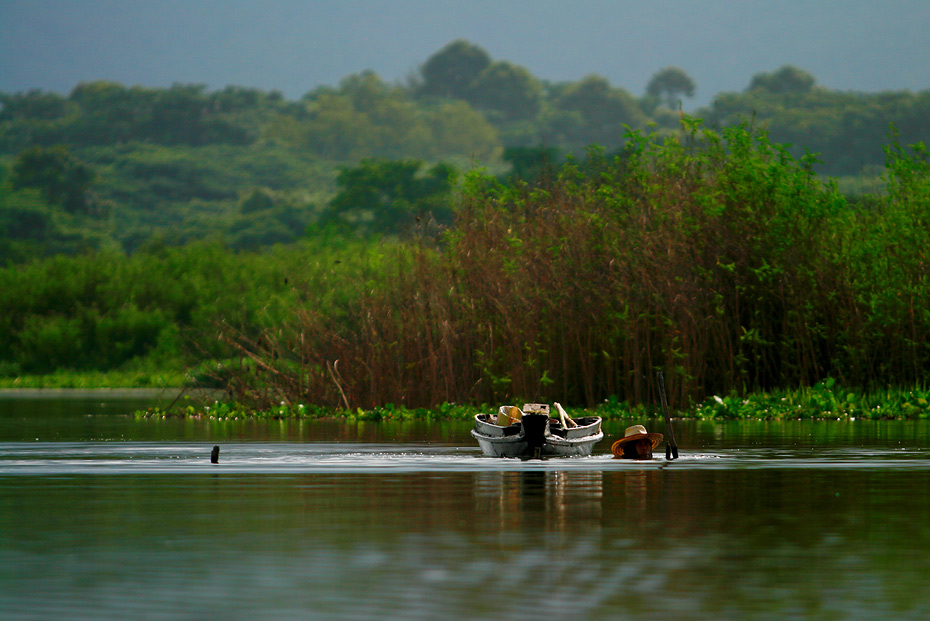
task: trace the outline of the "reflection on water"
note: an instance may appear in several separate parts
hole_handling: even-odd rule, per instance
[[[459,446],[442,443],[264,442],[178,442],[97,441],[93,442],[0,442],[0,475],[156,474],[163,473],[192,474],[236,474],[357,473],[382,474],[393,472],[477,472],[487,474],[534,472],[549,473],[545,487],[565,488],[557,483],[559,473],[604,472],[726,470],[746,470],[793,469],[801,477],[804,470],[869,470],[926,469],[930,463],[930,452],[922,449],[886,449],[851,447],[824,447],[813,453],[807,448],[718,449],[714,451],[689,451],[676,460],[667,462],[662,454],[647,462],[614,459],[609,455],[600,454],[581,458],[534,460],[501,459],[482,456],[477,445]],[[212,446],[221,446],[218,464],[209,463]]]
[[[678,461],[628,462],[600,453],[588,458],[538,461],[483,458],[463,425],[361,425],[293,423],[218,428],[206,421],[137,421],[122,414],[54,414],[39,422],[0,412],[0,518],[0,617],[8,619],[61,618],[527,619],[544,618],[619,619],[924,618],[930,599],[925,583],[930,567],[930,470],[927,451],[930,423],[683,423],[677,435],[683,456]],[[36,441],[32,431],[41,426],[59,435]],[[220,464],[208,463],[212,445],[221,444]],[[606,429],[608,444],[623,423]]]
[[[494,533],[510,533],[542,528],[547,532],[573,532],[580,528],[597,529],[601,519],[602,486],[603,474],[598,471],[585,472],[547,471],[491,471],[477,473],[475,480],[475,514],[481,517],[481,526]]]
[[[209,465],[209,444],[75,443],[60,448],[9,442],[0,446],[0,605],[5,618],[64,617],[142,617],[408,618],[525,619],[539,616],[596,618],[680,616],[684,618],[856,618],[867,614],[918,619],[930,603],[923,581],[930,567],[930,469],[924,460],[868,451],[870,467],[847,467],[844,461],[824,459],[805,464],[799,456],[749,457],[759,466],[741,464],[743,450],[724,450],[675,462],[632,463],[601,457],[539,462],[482,458],[475,447],[265,444],[225,446],[219,466]]]

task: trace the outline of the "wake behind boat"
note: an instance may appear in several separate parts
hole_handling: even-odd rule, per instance
[[[508,405],[501,406],[497,414],[479,414],[475,416],[475,428],[470,432],[477,441],[484,455],[498,457],[540,458],[551,457],[590,456],[594,445],[603,438],[600,417],[594,416],[571,419],[559,404],[555,403],[560,417],[550,417],[549,404],[524,404],[523,409]]]

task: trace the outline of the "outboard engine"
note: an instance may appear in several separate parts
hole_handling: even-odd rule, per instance
[[[523,408],[523,414],[522,423],[524,438],[527,444],[527,457],[539,458],[543,447],[549,434],[549,408],[548,404],[525,404]]]

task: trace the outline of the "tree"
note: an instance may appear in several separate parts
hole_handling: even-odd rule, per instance
[[[367,154],[383,157],[399,157],[410,154],[409,145],[409,136],[415,132],[420,120],[416,104],[409,99],[408,93],[399,87],[390,85],[381,80],[373,71],[365,71],[359,74],[354,74],[341,81],[339,92],[348,98],[356,112],[363,114],[374,129],[370,141],[367,146]]]
[[[419,89],[421,95],[467,99],[471,85],[477,76],[491,64],[491,57],[481,48],[462,39],[458,39],[450,43],[427,59],[421,70],[423,82]]]
[[[488,161],[500,147],[500,141],[497,130],[490,124],[486,118],[465,101],[458,100],[445,102],[424,112],[424,119],[429,129],[425,134],[429,141],[419,145],[420,157],[435,159],[455,154],[466,155],[478,161]]]
[[[95,81],[78,84],[70,94],[68,100],[81,108],[81,122],[74,130],[71,141],[83,144],[108,144],[148,139],[147,128],[151,127],[152,99],[152,90],[139,87],[128,89],[119,83],[107,81]]]
[[[355,109],[350,98],[341,94],[325,93],[315,97],[308,107],[309,119],[304,125],[304,135],[305,145],[315,153],[327,158],[338,160],[350,159],[370,145],[376,140],[376,129],[366,114]]]
[[[204,94],[206,88],[204,84],[188,85],[175,84],[169,89],[160,89],[150,94],[151,108],[151,116],[147,134],[163,144],[188,144],[197,146],[207,143],[212,136],[207,133],[208,124],[203,122],[208,102]]]
[[[427,159],[446,157],[451,153],[483,158],[489,156],[498,145],[497,133],[485,117],[463,100],[444,100],[421,106],[410,98],[410,93],[403,88],[385,83],[374,72],[367,71],[344,78],[337,89],[330,87],[317,89],[304,96],[302,116],[283,122],[283,114],[269,126],[269,131],[284,141],[308,147],[319,155],[336,160],[356,160],[366,157],[393,159],[408,157]]]
[[[46,210],[29,208],[28,206],[6,205],[0,205],[0,237],[9,240],[24,240],[42,241],[47,238],[54,227],[49,214]],[[0,259],[4,258],[0,251]]]
[[[580,113],[583,123],[578,134],[571,138],[585,146],[596,143],[604,145],[619,143],[625,131],[624,125],[638,127],[645,124],[646,119],[636,100],[625,90],[612,88],[606,79],[597,75],[591,75],[578,82],[570,85],[556,98],[556,106],[561,110]]]
[[[10,94],[0,93],[0,122],[16,119],[47,120],[59,119],[68,113],[68,101],[63,97],[57,94],[44,92],[36,89],[23,93]]]
[[[468,98],[470,102],[479,109],[489,110],[499,113],[503,121],[510,121],[530,119],[537,115],[541,106],[542,86],[527,69],[504,61],[497,61],[485,68],[473,81]]]
[[[277,90],[267,94],[257,89],[230,85],[209,95],[210,106],[212,110],[222,113],[239,112],[259,109],[268,102],[280,102],[283,97]]]
[[[617,124],[638,122],[642,115],[636,104],[635,99],[628,93],[622,89],[613,89],[605,78],[597,75],[592,75],[568,87],[562,94],[557,103],[560,108],[568,110],[575,110],[582,113],[586,120],[593,125],[602,127]]]
[[[768,73],[759,73],[753,76],[748,90],[755,90],[759,89],[778,94],[789,93],[805,93],[811,91],[816,81],[810,73],[790,65],[785,65],[774,72]]]
[[[669,108],[676,108],[681,96],[689,98],[694,96],[696,88],[694,81],[688,74],[678,67],[671,66],[662,69],[654,74],[647,85],[646,91],[647,95],[660,99]]]
[[[454,185],[457,174],[453,167],[444,163],[440,163],[428,170],[425,175],[419,174],[424,162],[415,159],[393,160],[367,158],[360,161],[358,166],[341,168],[337,178],[337,184],[341,189],[329,203],[328,210],[323,219],[324,223],[334,221],[353,226],[359,230],[371,232],[396,233],[401,232],[414,221],[431,217],[441,222],[450,221],[452,213],[448,203],[448,197]]]
[[[360,73],[349,75],[341,80],[339,86],[339,93],[346,96],[352,101],[354,109],[369,115],[376,115],[385,101],[394,100],[406,101],[406,95],[401,90],[386,83],[374,72],[370,70],[366,70]]]
[[[509,147],[505,149],[502,158],[506,162],[511,163],[510,177],[528,182],[532,182],[549,177],[555,177],[563,158],[559,149],[542,145],[537,146],[517,147]]]
[[[70,213],[84,212],[88,211],[87,192],[94,178],[93,171],[74,157],[66,147],[60,145],[49,148],[32,147],[22,152],[15,160],[11,180],[13,189],[32,188],[39,189],[49,204],[62,207]]]

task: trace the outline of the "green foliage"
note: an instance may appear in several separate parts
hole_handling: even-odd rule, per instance
[[[71,213],[88,211],[87,194],[94,177],[92,170],[74,157],[65,146],[59,145],[51,148],[32,147],[20,153],[13,165],[11,179],[13,189],[35,188],[41,191],[48,203],[58,206]]]
[[[812,89],[816,80],[812,75],[794,66],[786,65],[771,73],[760,73],[753,76],[749,88],[751,90],[761,89],[773,94],[796,93],[806,93]]]
[[[275,196],[270,190],[263,188],[253,187],[241,196],[238,203],[239,210],[244,214],[252,214],[273,208],[275,204]]]
[[[930,418],[930,391],[919,389],[900,389],[867,392],[840,387],[833,378],[828,378],[808,388],[748,394],[744,396],[731,395],[726,397],[714,396],[680,414],[684,417],[723,419],[901,419]]]
[[[98,221],[98,214],[69,213],[57,205],[50,205],[43,191],[34,187],[15,189],[11,179],[12,175],[0,182],[0,266],[8,263],[21,264],[54,252],[75,252],[81,249],[98,246],[101,240],[92,234],[81,234],[73,231],[74,221]],[[0,166],[0,174],[4,168]]]
[[[707,126],[659,105],[659,99],[688,94],[694,86],[672,67],[658,72],[641,100],[597,75],[566,83],[541,83],[525,70],[460,40],[437,52],[408,85],[389,84],[366,71],[287,103],[279,93],[232,87],[211,93],[198,84],[151,90],[102,81],[80,84],[67,97],[38,91],[0,95],[0,265],[16,265],[0,271],[0,370],[121,367],[159,359],[177,365],[202,356],[228,356],[235,342],[198,339],[225,318],[248,343],[277,317],[293,317],[275,340],[284,375],[309,367],[301,385],[318,400],[336,404],[335,359],[353,403],[425,404],[550,393],[585,404],[612,393],[633,404],[648,401],[654,368],[666,368],[680,404],[715,395],[815,383],[825,376],[863,388],[922,381],[928,363],[927,216],[930,91],[864,94],[829,91],[792,66],[755,76],[746,92],[720,94],[706,112]],[[459,225],[440,239],[421,235],[422,246],[357,247],[355,234],[406,232],[418,218],[448,223],[455,212]],[[815,173],[854,175],[864,171],[868,177],[823,183]],[[451,165],[490,170],[469,173],[460,189]],[[247,350],[263,360],[267,345]],[[326,310],[306,310],[309,299]]]
[[[424,162],[417,160],[391,160],[363,159],[358,166],[342,168],[336,180],[341,191],[330,201],[328,212],[324,213],[323,224],[338,222],[360,231],[382,233],[395,233],[402,232],[421,221],[433,220],[441,224],[449,224],[452,216],[449,201],[457,174],[453,167],[441,163],[420,174]]]
[[[142,411],[136,412],[135,417],[142,419],[173,417],[218,420],[276,419],[307,419],[336,418],[350,422],[375,421],[379,422],[390,421],[400,422],[425,421],[472,420],[476,414],[490,409],[486,406],[479,407],[455,404],[443,404],[434,409],[420,408],[410,408],[388,404],[376,408],[350,410],[321,407],[309,404],[291,404],[283,402],[264,410],[255,410],[233,402],[223,401],[215,401],[204,405],[191,404],[176,408],[166,409],[155,407]]]
[[[682,138],[675,101],[694,93],[694,81],[680,69],[670,66],[656,72],[640,99],[596,75],[569,82],[543,83],[521,66],[491,57],[478,46],[458,39],[431,56],[407,84],[387,84],[370,70],[348,76],[335,87],[318,87],[298,101],[285,101],[280,93],[230,86],[210,93],[201,85],[178,84],[168,88],[127,87],[111,81],[82,82],[66,96],[38,91],[0,95],[0,165],[24,174],[0,199],[8,205],[0,235],[0,262],[20,262],[57,253],[112,247],[132,251],[154,236],[176,245],[212,237],[239,249],[294,241],[318,221],[322,208],[334,197],[338,170],[368,158],[453,163],[463,170],[480,164],[500,174],[503,150],[541,145],[581,158],[588,147],[602,144],[611,153],[625,147],[627,127],[638,129],[653,125]],[[867,94],[830,91],[817,86],[812,75],[791,66],[756,75],[744,93],[721,93],[702,115],[718,130],[751,121],[800,160],[810,151],[819,155],[812,168],[821,174],[845,175],[842,190],[862,194],[863,181],[849,178],[864,171],[877,180],[884,164],[883,147],[890,143],[889,127],[895,127],[904,145],[926,140],[930,129],[930,91]],[[274,194],[274,206],[243,212],[239,198],[256,187]],[[65,148],[68,156],[50,157]],[[40,202],[30,193],[39,190]]]
[[[28,162],[31,177],[20,179],[11,171],[8,182],[0,183],[0,264],[8,260],[19,264],[31,258],[115,246],[131,252],[155,238],[172,246],[220,236],[233,248],[254,248],[297,241],[318,216],[319,208],[334,190],[336,173],[334,166],[288,148],[270,144],[256,145],[246,149],[220,145],[195,148],[179,148],[139,144],[128,147],[98,147],[83,150],[81,163],[72,154],[60,166],[58,158],[64,148],[33,148],[53,165],[37,167],[30,150],[13,162]],[[50,200],[57,197],[36,186],[41,183],[59,193],[69,190],[67,174],[51,174],[76,167],[93,168],[95,180],[84,210],[69,213]],[[255,192],[272,198],[265,208],[244,201],[243,197]]]
[[[47,238],[50,227],[50,215],[40,209],[19,208],[15,206],[6,206],[0,213],[0,234],[7,240],[33,240],[38,241]]]
[[[512,147],[505,149],[502,159],[511,165],[510,177],[514,179],[518,179],[528,182],[533,182],[540,179],[545,179],[555,175],[561,163],[562,155],[557,148],[539,145],[535,147]]]
[[[302,300],[313,299],[316,310],[336,317],[357,293],[344,285],[349,282],[366,283],[386,267],[383,255],[390,247],[378,248],[331,234],[318,239],[259,254],[235,253],[216,243],[193,244],[180,248],[150,244],[131,256],[113,252],[99,252],[73,257],[60,256],[0,270],[0,370],[9,375],[35,375],[69,370],[73,372],[164,369],[179,370],[202,359],[224,359],[234,353],[215,339],[218,329],[241,329],[244,334],[257,334],[263,326],[278,324]]]
[[[386,84],[372,71],[344,78],[338,89],[322,88],[305,95],[306,118],[282,120],[282,128],[274,133],[282,139],[328,159],[346,161],[367,157],[396,158],[412,157],[429,158],[453,154],[487,158],[499,146],[497,133],[483,116],[463,102],[453,106],[445,102],[435,105],[419,105],[404,89]]]
[[[635,98],[623,89],[612,87],[604,77],[592,75],[570,85],[554,100],[556,109],[569,113],[576,113],[580,122],[576,126],[563,125],[560,132],[546,142],[565,145],[575,148],[596,144],[612,146],[622,144],[626,127],[641,128],[646,125],[647,119]]]
[[[464,181],[456,224],[437,247],[424,243],[395,256],[389,278],[355,298],[336,318],[315,313],[298,314],[261,341],[235,340],[268,368],[256,379],[244,379],[242,393],[257,404],[298,401],[371,408],[389,402],[417,408],[444,402],[495,402],[516,398],[593,405],[609,394],[628,404],[655,403],[655,370],[665,370],[672,403],[684,408],[714,395],[739,395],[816,385],[824,376],[861,388],[920,385],[930,359],[930,318],[918,301],[928,298],[921,249],[928,246],[925,207],[927,168],[923,151],[895,153],[890,162],[889,196],[874,198],[875,209],[852,209],[831,183],[824,183],[812,172],[813,158],[794,159],[786,148],[746,125],[713,132],[696,119],[685,118],[680,137],[629,132],[625,151],[613,157],[594,149],[585,161],[569,160],[546,182],[503,184],[487,174],[472,171]],[[892,245],[892,230],[906,236],[906,243]]]
[[[77,372],[60,369],[51,374],[29,375],[13,372],[0,362],[0,388],[9,389],[89,389],[112,388],[167,388],[172,389],[189,385],[190,379],[183,369],[169,368],[165,366],[151,367],[143,363],[137,364],[135,368],[117,371],[87,371]]]
[[[930,122],[927,112],[930,108],[930,91],[915,93],[906,92],[862,93],[831,91],[815,86],[813,77],[790,66],[772,74],[761,74],[754,79],[751,87],[742,93],[724,93],[717,96],[709,109],[700,112],[711,126],[722,127],[752,121],[754,125],[764,128],[775,142],[788,145],[792,154],[800,158],[807,152],[817,153],[820,161],[815,169],[824,175],[855,175],[879,168],[884,164],[884,147],[890,143],[890,130],[896,127],[905,143],[924,141],[930,134]]]
[[[487,111],[497,118],[504,122],[532,119],[540,112],[542,100],[542,85],[525,68],[516,66],[505,61],[496,61],[487,67],[475,78],[467,98],[477,109]]]
[[[695,95],[696,86],[692,78],[679,67],[666,67],[654,74],[647,85],[646,90],[647,95],[662,101],[666,106],[673,109],[677,108],[681,96],[691,98]]]
[[[434,96],[467,99],[471,91],[474,80],[491,65],[491,58],[483,49],[462,39],[458,39],[450,43],[428,58],[421,69],[423,81],[417,89],[422,96]]]
[[[147,141],[168,145],[181,144],[195,146],[211,143],[245,144],[254,139],[243,126],[232,123],[219,112],[214,111],[211,100],[203,85],[175,85],[167,89],[127,88],[114,82],[98,81],[77,85],[68,99],[76,104],[82,112],[74,117],[74,122],[63,128],[61,140],[84,145],[116,143],[134,141]]]
[[[12,94],[0,93],[0,123],[17,119],[29,119],[43,121],[52,121],[66,116],[69,111],[68,101],[63,97],[54,93],[46,93],[39,90],[31,90],[27,92]]]
[[[868,393],[840,388],[831,377],[809,388],[723,397],[714,395],[704,402],[674,413],[675,418],[707,420],[893,420],[930,418],[930,391],[915,389],[899,389]],[[476,414],[495,410],[493,406],[443,403],[433,408],[409,408],[391,403],[371,408],[350,410],[299,403],[295,405],[282,402],[266,409],[258,410],[232,401],[213,401],[203,405],[184,404],[180,407],[165,409],[155,407],[135,413],[140,419],[172,417],[220,420],[277,419],[309,419],[334,418],[349,421],[471,421]],[[606,420],[641,420],[662,415],[656,406],[621,402],[614,396],[592,408],[571,410],[568,414],[574,418],[596,414]],[[103,385],[132,385],[127,383],[115,383],[122,379],[113,374],[109,382],[90,376],[64,376],[45,380],[74,387],[95,385],[86,383],[87,379],[103,381]],[[140,381],[141,376],[132,376],[129,381]]]
[[[246,145],[255,140],[258,134],[250,131],[260,117],[241,107],[248,104],[262,110],[265,117],[271,111],[284,108],[280,96],[231,87],[214,94],[207,93],[202,85],[176,85],[167,89],[127,88],[120,84],[105,80],[78,84],[66,100],[58,96],[34,91],[23,95],[1,95],[0,102],[4,105],[0,117],[0,151],[18,151],[33,145],[67,144],[75,147],[143,141],[157,144],[194,146],[215,143]]]

